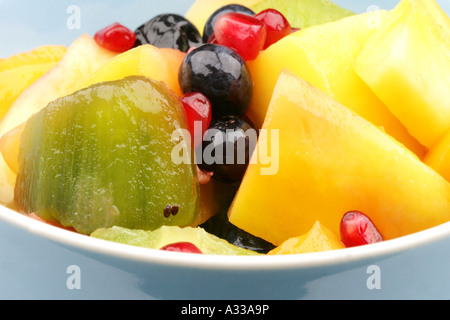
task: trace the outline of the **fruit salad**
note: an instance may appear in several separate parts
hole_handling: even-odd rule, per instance
[[[68,47],[47,45],[0,60],[0,203],[35,220],[94,238],[157,250],[196,254],[237,255],[272,255],[301,254],[370,245],[415,233],[450,221],[450,90],[450,19],[434,0],[401,0],[394,9],[356,14],[329,1],[221,0],[197,0],[185,15],[166,13],[151,17],[134,30],[116,21],[92,34],[83,34]]]

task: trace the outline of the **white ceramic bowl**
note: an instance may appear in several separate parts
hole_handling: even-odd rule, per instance
[[[450,223],[404,237],[367,246],[310,254],[279,256],[255,256],[249,257],[193,255],[159,251],[127,246],[91,238],[47,225],[25,217],[4,207],[0,207],[0,299],[241,299],[258,300],[299,299],[450,299]],[[184,13],[193,1],[167,1],[163,4],[156,1],[78,1],[83,17],[82,30],[66,30],[64,25],[70,1],[21,2],[0,0],[0,56],[4,57],[44,43],[68,44],[82,32],[93,34],[97,29],[114,21],[120,21],[133,28],[155,14],[165,12]],[[335,1],[359,13],[374,4],[387,9],[392,8],[397,1]],[[440,1],[445,11],[450,12],[449,1]]]

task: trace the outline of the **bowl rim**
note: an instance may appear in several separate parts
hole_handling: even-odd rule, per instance
[[[450,222],[412,234],[366,246],[356,247],[322,252],[286,255],[237,256],[217,255],[201,255],[162,251],[117,243],[105,240],[93,238],[44,223],[26,216],[4,206],[0,205],[0,220],[8,223],[24,231],[72,249],[83,250],[91,253],[148,264],[170,265],[176,267],[186,267],[203,269],[226,270],[280,270],[306,268],[312,268],[320,266],[328,266],[361,261],[384,257],[443,240],[450,240]]]

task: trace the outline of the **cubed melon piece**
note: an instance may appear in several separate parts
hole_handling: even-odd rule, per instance
[[[440,140],[437,144],[428,151],[423,161],[428,165],[434,169],[444,177],[448,181],[450,181],[450,129]]]
[[[257,59],[248,63],[254,80],[254,94],[248,114],[257,127],[261,126],[265,118],[267,109],[275,86],[281,71],[287,69],[313,85],[340,103],[354,111],[367,120],[380,127],[419,156],[422,157],[425,152],[425,148],[409,134],[406,128],[390,111],[386,106],[357,74],[353,68],[354,60],[359,53],[363,44],[374,32],[378,23],[383,20],[386,15],[386,11],[377,11],[369,13],[348,17],[335,22],[308,28],[297,32],[283,39],[260,54]]]
[[[178,50],[167,48],[158,48],[149,44],[146,44],[127,51],[117,56],[86,79],[77,84],[77,89],[81,89],[96,83],[107,81],[115,81],[130,76],[144,76],[154,80],[161,81],[167,84],[177,95],[181,95],[181,91],[178,79],[178,71],[186,54]]]
[[[230,222],[250,233],[274,244],[278,245],[290,238],[306,233],[317,220],[334,233],[339,234],[339,222],[346,212],[356,210],[364,213],[370,217],[386,240],[413,233],[450,221],[450,184],[404,146],[375,126],[292,73],[283,70],[274,92],[263,129],[268,137],[278,133],[278,143],[268,138],[260,139],[246,174],[229,211]],[[272,164],[278,160],[278,169],[268,173],[263,171],[267,166],[261,156],[266,150],[279,158],[272,157]]]
[[[29,51],[20,53],[7,58],[0,59],[0,120],[6,113],[12,104],[25,89],[51,69],[63,57],[66,52],[66,47],[59,45],[43,45]]]
[[[288,239],[279,246],[268,252],[268,255],[273,255],[296,254],[319,252],[340,249],[344,248],[344,246],[337,235],[336,235],[318,221],[317,221],[311,229],[305,234]]]
[[[428,148],[433,147],[450,127],[450,19],[439,7],[435,0],[403,0],[395,9],[390,12],[387,18],[365,44],[355,63],[355,70],[398,119],[405,125],[411,135]]]

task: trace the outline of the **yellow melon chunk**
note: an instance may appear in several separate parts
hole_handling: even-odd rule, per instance
[[[26,122],[6,133],[0,138],[0,152],[3,157],[4,161],[13,173],[17,175],[19,171],[19,161],[20,139],[26,126]]]
[[[248,114],[258,128],[263,123],[273,90],[282,69],[287,69],[313,85],[340,103],[354,111],[367,120],[382,128],[388,133],[406,146],[421,158],[425,152],[425,148],[410,135],[404,125],[396,118],[353,69],[353,64],[364,43],[373,33],[377,26],[385,17],[386,11],[377,11],[349,17],[334,22],[305,29],[297,32],[283,39],[260,54],[257,59],[248,63],[254,80],[254,94]]]
[[[181,95],[181,91],[178,79],[178,71],[186,54],[178,50],[167,48],[159,48],[146,44],[127,51],[117,56],[82,82],[77,84],[77,89],[81,89],[96,83],[107,81],[112,81],[121,79],[128,76],[137,75],[145,76],[154,80],[161,81],[167,84],[176,94]]]
[[[423,161],[428,165],[434,169],[444,177],[448,181],[450,181],[450,129],[435,146],[428,151]]]
[[[338,237],[327,228],[322,225],[318,220],[307,234],[296,237],[290,238],[274,249],[268,252],[269,255],[296,254],[318,252],[340,249],[344,248],[344,246]]]
[[[6,113],[12,104],[23,91],[40,77],[50,70],[63,56],[66,51],[66,47],[58,45],[44,45],[29,51],[14,55],[8,58],[0,59],[0,120]]]
[[[290,72],[283,71],[274,92],[263,129],[269,135],[279,132],[278,144],[272,142],[269,149],[272,154],[279,154],[278,161],[278,170],[269,174],[262,172],[266,165],[259,158],[269,139],[260,139],[250,165],[229,211],[229,218],[231,223],[278,246],[289,238],[304,234],[318,220],[335,234],[339,234],[339,224],[342,217],[347,211],[358,210],[369,216],[387,240],[409,234],[450,221],[450,184],[400,143],[364,119]]]
[[[417,140],[429,148],[433,147],[450,127],[450,19],[439,7],[435,0],[403,0],[388,16],[382,23],[380,27],[369,39],[364,46],[355,63],[355,69],[361,77]]]

